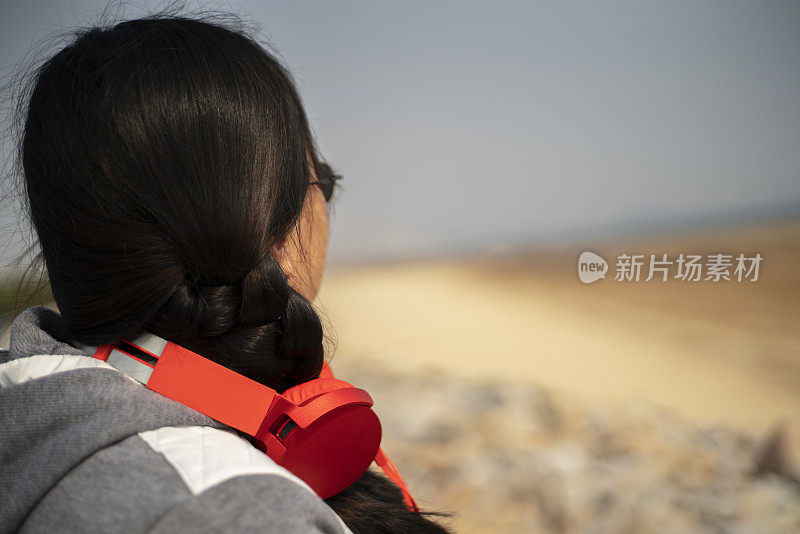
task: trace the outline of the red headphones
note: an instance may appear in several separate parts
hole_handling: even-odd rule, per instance
[[[373,401],[367,392],[335,377],[325,362],[320,377],[287,389],[282,394],[165,339],[146,332],[133,340],[123,340],[97,347],[92,356],[106,362],[157,392],[251,436],[253,444],[276,462],[304,481],[323,499],[333,496],[353,484],[367,469],[374,460],[399,487],[410,511],[419,511],[399,472],[380,448],[381,426],[378,418],[371,408]]]

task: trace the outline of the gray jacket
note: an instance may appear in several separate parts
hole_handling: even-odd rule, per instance
[[[350,533],[338,516],[304,483],[223,424],[156,393],[68,342],[68,333],[59,313],[39,305],[23,312],[13,322],[8,349],[0,349],[0,532],[193,532]]]

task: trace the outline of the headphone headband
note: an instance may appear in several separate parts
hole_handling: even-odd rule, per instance
[[[413,511],[419,510],[398,471],[380,448],[381,434],[380,422],[372,409],[373,401],[367,392],[335,378],[326,361],[320,377],[290,388],[281,394],[274,390],[187,349],[150,333],[145,332],[132,340],[122,340],[94,348],[93,356],[106,362],[153,390],[251,436],[254,445],[304,481],[323,499],[343,491],[359,478],[374,460],[401,489],[408,508]]]

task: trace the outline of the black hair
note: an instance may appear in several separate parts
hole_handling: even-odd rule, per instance
[[[191,17],[163,12],[105,27],[93,26],[74,32],[72,41],[36,69],[18,147],[26,206],[41,249],[37,258],[46,270],[55,302],[74,340],[90,345],[107,343],[148,330],[279,391],[320,376],[325,351],[322,320],[310,302],[291,286],[271,250],[298,224],[313,172],[330,169],[320,156],[289,69],[229,16]],[[427,516],[448,514],[408,512],[399,489],[386,477],[367,471],[354,485],[326,501],[354,532],[447,532]]]

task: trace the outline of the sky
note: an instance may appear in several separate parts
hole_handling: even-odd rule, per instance
[[[800,2],[675,1],[653,2],[276,2],[260,0],[233,2],[191,2],[186,7],[231,11],[258,25],[294,73],[323,155],[344,177],[332,218],[329,263],[448,253],[573,239],[640,228],[655,228],[720,218],[727,220],[789,210],[800,212]],[[0,66],[4,77],[35,41],[52,31],[89,22],[106,3],[76,0],[5,2],[0,20]],[[124,3],[123,18],[132,18],[163,3]],[[8,244],[3,259],[15,248]]]

